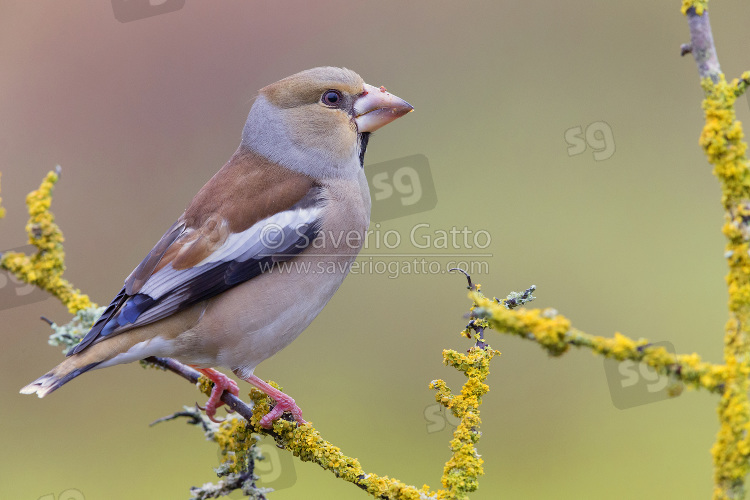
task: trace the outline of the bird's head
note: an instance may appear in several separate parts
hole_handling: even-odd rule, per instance
[[[358,74],[348,69],[331,67],[320,67],[298,73],[261,89],[248,117],[243,133],[242,145],[288,168],[303,172],[314,177],[352,177],[358,175],[358,170],[362,165],[365,150],[370,133],[414,109],[410,104],[380,88],[366,84]]]

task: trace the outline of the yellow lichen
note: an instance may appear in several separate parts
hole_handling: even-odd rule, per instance
[[[469,493],[478,489],[478,478],[484,473],[482,467],[483,461],[478,455],[475,445],[479,438],[479,426],[481,422],[479,415],[479,408],[482,396],[488,392],[489,388],[484,382],[489,373],[489,365],[491,360],[498,352],[488,347],[484,348],[474,347],[466,354],[451,350],[443,351],[444,362],[467,375],[467,381],[463,386],[460,394],[454,396],[443,380],[433,381],[429,386],[436,390],[436,401],[452,412],[455,417],[460,418],[460,422],[453,434],[450,446],[453,454],[445,465],[441,481],[446,490],[440,490],[438,498],[455,499],[467,499]]]
[[[452,411],[461,420],[451,440],[452,454],[445,466],[442,481],[444,488],[433,492],[426,484],[420,488],[402,483],[396,479],[365,472],[357,459],[344,455],[339,448],[324,440],[311,424],[299,425],[283,419],[276,420],[271,431],[261,428],[259,424],[262,417],[270,411],[272,400],[260,391],[254,390],[249,394],[254,404],[253,413],[250,424],[254,432],[272,435],[280,446],[288,450],[304,461],[313,462],[344,480],[354,483],[375,497],[397,500],[440,499],[467,499],[469,492],[476,490],[479,476],[483,474],[482,461],[476,450],[475,445],[479,438],[479,408],[482,396],[490,389],[483,383],[489,373],[489,362],[498,352],[488,348],[471,348],[467,355],[449,349],[443,353],[445,363],[464,373],[468,377],[459,395],[451,395],[450,390],[442,380],[433,381],[429,386],[436,389],[436,400]],[[269,381],[271,385],[281,390],[276,383]]]
[[[239,473],[243,472],[246,466],[248,453],[250,453],[251,447],[256,441],[253,437],[252,432],[248,427],[247,420],[236,418],[226,419],[226,420],[219,425],[219,429],[214,433],[213,438],[218,444],[222,454],[223,462],[227,468],[227,472],[235,473]]]
[[[272,432],[258,426],[260,419],[269,411],[272,402],[269,397],[260,391],[253,389],[250,396],[254,403],[253,416],[250,423],[252,430],[257,433],[272,435],[279,446],[291,452],[301,460],[315,463],[326,470],[330,471],[343,480],[356,484],[374,496],[398,500],[416,500],[430,498],[444,498],[429,492],[429,487],[425,485],[420,488],[404,484],[396,479],[365,472],[357,459],[344,455],[338,447],[323,439],[318,431],[313,428],[311,422],[301,425],[281,419],[274,421]],[[279,388],[274,382],[268,382],[275,387]]]
[[[568,351],[570,347],[582,347],[591,349],[595,354],[620,361],[629,360],[643,363],[654,368],[657,372],[672,376],[692,387],[706,389],[713,392],[722,392],[726,379],[726,367],[705,362],[696,354],[674,354],[661,347],[650,345],[649,341],[644,339],[635,340],[616,332],[612,338],[591,335],[571,327],[570,319],[549,310],[532,309],[528,310],[522,308],[509,310],[496,300],[490,299],[477,292],[470,292],[469,296],[474,302],[473,313],[483,319],[493,329],[536,342],[554,356],[558,356]]]
[[[697,15],[702,16],[707,7],[708,0],[683,0],[682,2],[681,11],[683,15],[687,14],[687,13],[690,8],[694,8]]]
[[[712,452],[714,463],[714,500],[735,498],[744,496],[744,479],[750,469],[750,447],[748,443],[748,430],[750,419],[750,402],[748,398],[750,363],[747,353],[750,348],[750,258],[748,254],[750,237],[750,178],[746,153],[747,149],[741,124],[736,118],[734,107],[737,96],[746,91],[750,73],[744,72],[741,80],[728,83],[722,73],[716,83],[708,79],[703,79],[705,124],[700,137],[700,143],[722,188],[722,204],[725,210],[725,222],[722,230],[727,239],[726,253],[729,270],[726,279],[729,295],[728,302],[730,317],[725,328],[724,368],[700,377],[702,381],[722,380],[724,389],[718,408],[720,427]]]
[[[26,226],[29,242],[36,247],[37,251],[29,256],[19,252],[6,252],[0,259],[0,267],[9,271],[22,281],[40,287],[57,297],[68,309],[72,315],[81,310],[94,306],[87,295],[83,294],[62,276],[65,269],[65,255],[62,243],[64,239],[61,230],[54,221],[54,217],[50,210],[52,192],[58,177],[57,172],[49,172],[38,189],[30,193],[26,199],[30,218]]]
[[[630,360],[643,363],[692,387],[703,388],[721,395],[718,410],[720,428],[712,452],[714,463],[714,500],[739,499],[744,495],[744,478],[750,470],[750,382],[750,234],[750,175],[742,126],[736,118],[733,104],[750,87],[750,72],[744,72],[741,78],[728,83],[722,74],[715,83],[708,79],[703,80],[705,124],[699,141],[721,185],[725,219],[722,231],[727,239],[726,253],[729,270],[727,277],[730,317],[725,328],[724,365],[704,362],[697,354],[674,354],[643,339],[636,340],[617,332],[610,338],[590,335],[572,327],[570,320],[551,309],[508,309],[501,300],[486,298],[477,284],[471,292],[473,324],[460,333],[467,338],[486,327],[536,342],[553,356],[560,356],[572,347],[587,348],[597,355],[621,361]],[[324,440],[310,423],[300,426],[282,419],[275,421],[271,431],[260,428],[259,423],[274,402],[256,389],[250,394],[255,406],[250,422],[234,418],[222,423],[214,434],[229,472],[240,472],[255,441],[252,432],[272,435],[279,445],[303,460],[313,462],[379,498],[398,500],[452,499],[463,500],[478,487],[478,479],[483,473],[483,462],[476,450],[481,420],[479,410],[482,398],[490,388],[485,384],[490,361],[498,352],[478,345],[465,354],[452,350],[442,352],[445,363],[464,373],[468,378],[457,395],[441,379],[430,383],[438,402],[460,419],[450,444],[452,454],[445,465],[441,481],[444,489],[433,491],[426,485],[419,488],[405,484],[396,479],[364,472],[357,459],[344,455],[339,448]],[[62,277],[65,267],[62,234],[50,211],[52,190],[58,179],[57,173],[50,172],[37,190],[27,196],[30,219],[26,228],[30,242],[38,249],[32,256],[7,252],[0,260],[0,265],[25,282],[34,284],[52,293],[73,313],[93,306],[89,299]],[[706,0],[684,0],[683,13],[692,7],[701,16],[706,9]],[[202,392],[209,394],[214,383],[202,376],[197,385]],[[676,385],[669,389],[672,396],[678,394],[682,386]]]
[[[200,392],[210,397],[213,388],[215,384],[209,378],[202,374],[198,379],[196,386]]]

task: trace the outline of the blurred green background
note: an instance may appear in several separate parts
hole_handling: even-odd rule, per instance
[[[4,1],[0,8],[0,167],[7,218],[0,222],[2,249],[24,246],[25,197],[57,163],[64,169],[52,206],[66,237],[67,277],[100,304],[108,303],[127,276],[204,183],[232,154],[256,90],[299,70],[321,65],[347,66],[413,104],[417,111],[378,132],[369,144],[367,164],[418,154],[428,157],[438,202],[433,210],[383,222],[380,229],[407,233],[417,224],[490,232],[488,272],[473,275],[489,296],[536,285],[537,307],[554,307],[587,332],[609,336],[615,332],[673,343],[678,352],[698,352],[711,361],[720,361],[726,309],[720,192],[697,142],[702,125],[701,92],[693,59],[679,57],[679,46],[690,38],[677,2],[596,2],[299,1],[189,2],[179,11],[125,23],[116,21],[110,2],[40,2]],[[712,472],[709,450],[717,430],[715,396],[689,390],[677,398],[621,410],[613,407],[602,359],[580,350],[552,360],[535,344],[490,332],[488,341],[503,354],[493,362],[479,446],[486,472],[473,499],[709,498]],[[361,461],[366,470],[437,488],[452,431],[450,421],[436,432],[431,379],[444,378],[457,389],[462,378],[442,364],[442,348],[468,349],[470,342],[459,337],[469,305],[462,276],[439,273],[403,275],[351,275],[318,319],[294,344],[258,368],[257,375],[280,382],[324,436]],[[61,361],[60,349],[45,344],[49,331],[40,314],[62,323],[70,318],[61,304],[52,299],[0,310],[0,365],[0,499],[53,499],[74,488],[85,500],[143,498],[186,499],[189,486],[215,480],[216,450],[197,429],[175,422],[148,428],[149,422],[205,398],[178,377],[127,365],[89,373],[44,400],[17,394],[20,388]],[[733,77],[750,68],[747,4],[734,0],[712,4],[711,18],[723,70]],[[366,498],[365,493],[310,464],[282,460],[280,488],[270,499]],[[565,131],[605,121],[616,149],[607,160],[595,161],[592,147],[570,157]],[[378,258],[393,261],[388,252],[420,253],[407,243],[395,250],[371,250]],[[750,119],[747,100],[738,101],[738,118]]]

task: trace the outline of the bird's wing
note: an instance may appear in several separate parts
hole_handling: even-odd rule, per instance
[[[258,165],[241,165],[247,175],[238,175],[235,157],[222,170],[230,168],[220,177],[221,171],[201,190],[183,215],[165,234],[128,278],[124,286],[86,336],[68,355],[76,354],[93,344],[122,332],[160,320],[201,301],[211,298],[270,269],[277,262],[289,260],[310,246],[317,233],[323,207],[319,188],[308,177],[277,171],[272,188],[257,175]],[[217,184],[228,176],[234,180],[231,189],[235,196],[227,196]],[[243,207],[241,202],[253,193],[255,202]],[[263,175],[270,172],[261,168]]]

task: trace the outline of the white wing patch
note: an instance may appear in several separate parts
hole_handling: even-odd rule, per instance
[[[322,207],[316,206],[280,212],[258,222],[243,232],[230,234],[224,243],[209,256],[190,269],[176,270],[169,264],[155,273],[148,279],[139,292],[157,300],[203,274],[209,273],[218,266],[230,262],[245,262],[254,258],[262,258],[277,254],[297,253],[300,249],[295,247],[300,243],[303,247],[309,245],[309,241],[299,242],[308,228],[316,222],[322,211]]]

